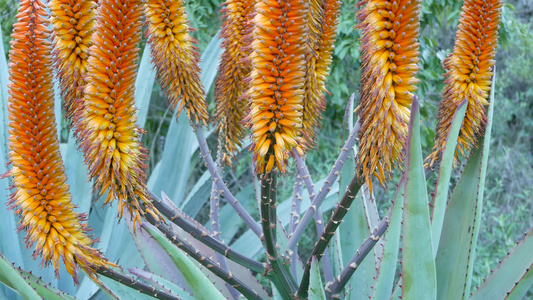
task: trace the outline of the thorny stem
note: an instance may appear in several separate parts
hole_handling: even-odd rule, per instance
[[[392,212],[392,207],[388,213],[380,222],[374,229],[373,231],[365,240],[361,245],[346,267],[342,270],[340,275],[333,281],[326,284],[326,293],[328,294],[328,298],[340,298],[340,293],[360,264],[366,256],[380,239],[387,229],[390,223],[390,219]]]
[[[158,289],[151,285],[142,282],[130,276],[116,271],[110,268],[104,267],[96,267],[95,269],[96,273],[109,278],[136,290],[141,293],[151,296],[158,299],[175,300],[180,298],[165,291]]]
[[[205,137],[202,129],[199,125],[195,130],[199,146],[199,148],[205,163],[214,181],[229,204],[234,208],[237,213],[243,220],[252,231],[259,237],[262,235],[261,228],[257,223],[239,202],[235,197],[229,190],[223,181],[220,174],[218,171],[209,151]]]
[[[346,141],[333,167],[319,191],[312,201],[311,206],[307,210],[297,226],[293,235],[289,239],[287,245],[287,250],[293,250],[296,244],[314,215],[316,208],[320,206],[325,197],[330,191],[331,187],[338,177],[345,161],[349,155],[350,149],[352,149],[355,144],[356,139],[360,126],[359,121],[358,121]]]
[[[335,233],[342,220],[348,211],[362,184],[362,179],[356,174],[351,181],[346,190],[341,200],[337,206],[331,218],[328,222],[321,236],[315,245],[314,249],[313,249],[305,267],[304,272],[298,292],[298,297],[306,298],[308,292],[310,272],[310,268],[312,263],[312,258],[315,257],[319,260],[322,258],[324,251]]]
[[[289,222],[289,238],[293,234],[299,220],[300,208],[302,200],[302,195],[301,197],[303,187],[303,183],[300,175],[297,168],[295,171],[295,181],[293,190],[292,203]],[[297,245],[292,253],[290,258],[291,264],[290,269],[292,274],[296,279],[297,275],[297,266],[298,262],[297,253]]]
[[[219,241],[221,241],[221,236],[219,220],[219,197],[220,193],[218,188],[214,181],[213,181],[211,189],[210,204],[210,214],[211,236],[212,236]],[[215,252],[215,260],[220,264],[220,268],[225,271],[229,271],[225,257],[221,253]],[[240,293],[228,283],[225,283],[228,289],[234,299],[238,299]],[[222,151],[218,148],[218,152],[216,164],[218,172],[222,173],[220,166],[221,156]],[[221,142],[219,138],[219,148],[221,144]]]
[[[266,272],[265,265],[255,260],[246,257],[227,246],[213,237],[207,232],[200,229],[184,217],[184,213],[171,208],[167,205],[150,191],[149,194],[151,196],[153,205],[165,216],[172,222],[212,249],[219,253],[223,254],[227,258],[255,272],[263,274]]]
[[[264,174],[261,179],[261,201],[260,206],[261,218],[261,222],[264,235],[261,238],[265,245],[267,258],[272,267],[272,271],[275,273],[272,279],[278,290],[284,299],[290,299],[290,295],[295,293],[297,286],[295,279],[289,274],[287,269],[283,265],[282,259],[277,250],[279,247],[277,243],[276,232],[277,217],[276,210],[277,205],[276,200],[277,175],[276,170],[270,173]]]
[[[298,153],[296,150],[293,150],[293,156],[295,159],[298,171],[305,184],[311,199],[312,200],[315,195],[313,182],[306,164],[302,157]],[[327,282],[333,280],[332,265],[330,260],[329,251],[329,246],[324,251],[324,257],[322,263],[324,273],[324,277]],[[316,226],[317,235],[320,236],[324,231],[324,221],[322,212],[319,206],[318,208],[317,206],[314,217]]]
[[[205,256],[190,243],[184,240],[175,233],[167,226],[160,222],[154,219],[152,215],[148,214],[146,216],[147,221],[158,228],[161,232],[165,234],[168,239],[176,246],[198,262],[203,266],[237,290],[248,299],[261,299],[256,291],[255,291],[249,287],[227,270],[222,269],[219,264],[210,258]]]

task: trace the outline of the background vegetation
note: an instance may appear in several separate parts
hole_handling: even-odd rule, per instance
[[[500,45],[496,59],[498,77],[495,88],[498,105],[494,112],[494,126],[485,194],[486,201],[477,256],[483,262],[476,264],[473,288],[477,287],[490,272],[533,224],[533,101],[533,9],[533,2],[529,0],[506,0],[500,32]],[[356,93],[355,106],[360,81],[358,32],[354,28],[354,12],[357,0],[345,0],[343,5],[331,75],[328,81],[328,106],[324,114],[323,124],[317,149],[309,153],[307,160],[312,177],[324,178],[335,159],[342,142],[338,135],[342,130],[347,100],[352,93]],[[421,70],[418,76],[421,80],[418,93],[421,100],[423,154],[429,154],[434,141],[435,115],[443,86],[442,79],[444,71],[440,63],[452,49],[462,1],[448,0],[424,0],[421,21]],[[168,127],[173,118],[159,89],[155,86],[145,128],[147,132],[143,141],[150,150],[150,172],[161,157]],[[198,39],[199,48],[202,52],[220,27],[220,0],[197,0],[187,2],[191,25],[198,30],[192,34]],[[225,175],[229,186],[239,190],[250,185],[249,152],[243,151],[240,164],[233,170],[228,168]],[[4,38],[3,42],[7,51],[18,4],[17,0],[0,0],[0,18]],[[196,161],[191,162],[190,190],[205,169],[199,155],[195,155]],[[376,183],[375,198],[382,203],[388,203],[392,192],[383,191]],[[285,180],[280,189],[282,194],[279,199],[287,199],[292,189],[292,180]],[[199,213],[197,219],[206,221],[209,209],[207,204]],[[209,140],[212,149],[216,149],[216,138],[213,134]],[[62,139],[67,139],[66,125],[62,127]],[[309,228],[309,240],[314,240],[315,231]],[[309,246],[302,245],[300,251],[309,251]]]

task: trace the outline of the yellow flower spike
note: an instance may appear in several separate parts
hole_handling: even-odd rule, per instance
[[[332,61],[332,54],[334,47],[341,1],[335,0],[325,0],[323,1],[311,0],[308,16],[309,37],[307,59],[307,66],[305,96],[303,113],[302,144],[303,149],[308,150],[315,145],[315,138],[321,123],[321,115],[326,106],[326,99],[323,93],[327,92],[325,87],[326,79],[329,75],[329,67]]]
[[[141,130],[134,126],[136,119],[134,103],[135,82],[139,49],[138,45],[141,39],[143,0],[105,0],[98,3],[97,24],[92,45],[90,49],[89,64],[86,80],[87,84],[84,96],[84,108],[78,122],[78,135],[90,176],[94,181],[94,191],[99,191],[100,196],[109,191],[104,203],[111,203],[115,197],[119,202],[119,217],[123,213],[122,208],[126,207],[136,221],[143,212],[139,199],[148,210],[156,211],[149,199],[146,184],[145,166],[144,162],[147,156],[147,151],[141,144]]]
[[[360,2],[361,8],[358,14],[358,18],[360,22],[358,26],[361,30],[362,76],[360,92],[360,102],[357,110],[361,126],[359,133],[360,145],[358,156],[359,171],[371,189],[371,175],[375,176],[381,185],[385,185],[394,167],[400,165],[403,159],[403,146],[406,140],[411,105],[417,81],[414,77],[419,68],[416,64],[419,62],[419,48],[418,37],[420,9],[420,0],[398,0],[394,1],[374,0],[365,0]]]
[[[83,90],[88,63],[88,51],[91,44],[91,37],[94,30],[96,5],[94,1],[90,0],[52,0],[47,4],[50,11],[50,19],[53,29],[53,42],[55,58],[54,62],[57,72],[61,89],[61,93],[64,103],[64,109],[67,120],[71,121],[74,126],[77,122],[75,118],[82,106]]]
[[[48,22],[43,16],[47,16],[44,4],[38,0],[22,0],[12,36],[9,69],[10,78],[8,106],[9,130],[9,155],[12,167],[8,174],[13,177],[13,192],[10,197],[9,205],[21,215],[19,230],[27,230],[25,241],[28,248],[35,244],[34,257],[42,256],[42,265],[53,264],[57,278],[59,275],[59,262],[63,262],[67,270],[77,285],[78,281],[77,268],[79,267],[96,280],[95,267],[115,266],[105,259],[99,251],[91,247],[94,242],[87,234],[90,229],[84,224],[85,218],[83,214],[77,214],[74,210],[63,164],[60,154],[54,114],[54,98],[52,82],[51,33],[47,28]]]
[[[289,153],[294,147],[288,143],[278,144],[276,134],[284,133],[290,136],[298,136],[302,125],[302,117],[297,115],[284,117],[283,111],[301,112],[304,93],[305,77],[303,71],[306,67],[306,42],[308,30],[306,21],[308,13],[308,3],[302,0],[282,1],[258,0],[255,5],[256,14],[253,20],[254,26],[251,59],[253,69],[251,73],[251,85],[245,97],[249,97],[251,105],[251,111],[255,112],[259,110],[273,116],[268,123],[256,117],[249,117],[249,122],[252,129],[253,149],[254,153],[253,158],[256,168],[256,173],[260,175],[271,171],[275,163],[280,172],[285,172]],[[267,152],[269,156],[261,155],[263,152],[261,148],[264,144],[258,144],[265,134],[271,142]]]
[[[206,102],[204,96],[204,89],[200,79],[199,55],[195,40],[189,33],[190,29],[183,0],[147,0],[144,6],[144,11],[148,25],[147,31],[148,41],[152,50],[152,57],[157,73],[158,81],[168,98],[169,105],[173,110],[179,102],[178,117],[183,109],[186,108],[189,119],[193,126],[201,123],[206,126],[209,118]]]
[[[495,63],[493,59],[496,55],[499,25],[501,17],[501,8],[504,2],[500,0],[465,0],[462,9],[453,53],[446,58],[443,65],[447,72],[443,94],[443,99],[438,106],[436,142],[432,152],[426,160],[427,165],[431,166],[437,162],[446,144],[447,137],[450,129],[453,116],[459,104],[466,99],[468,103],[466,112],[459,135],[454,160],[454,167],[457,163],[459,153],[463,156],[476,146],[475,137],[482,133],[487,120],[485,113],[485,106],[489,104],[489,93],[491,86],[492,69]]]
[[[225,161],[226,164],[232,165],[231,158],[234,158],[246,134],[246,129],[243,122],[246,112],[247,103],[246,99],[240,99],[244,94],[249,85],[244,80],[250,75],[251,67],[249,60],[250,51],[249,42],[252,26],[251,18],[254,8],[255,0],[227,0],[224,4],[224,8],[221,10],[223,21],[221,36],[224,40],[222,44],[224,51],[222,55],[217,78],[215,84],[215,100],[216,104],[215,121],[219,123],[217,129],[222,138],[221,140],[224,146],[224,152],[228,154]],[[274,77],[266,75],[259,78],[267,82],[275,82]]]

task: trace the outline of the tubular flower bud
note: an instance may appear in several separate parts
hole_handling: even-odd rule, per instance
[[[43,265],[53,264],[57,276],[59,276],[59,264],[62,260],[68,272],[78,284],[77,267],[79,266],[94,279],[96,275],[94,268],[112,265],[104,259],[99,251],[91,247],[94,241],[88,237],[84,214],[77,214],[74,210],[60,153],[54,113],[54,100],[52,83],[51,33],[47,27],[48,21],[44,18],[47,14],[43,3],[38,0],[22,0],[14,27],[9,55],[10,61],[9,65],[10,83],[8,87],[9,97],[8,111],[9,125],[9,155],[12,167],[8,174],[12,176],[14,191],[11,195],[9,203],[12,209],[16,208],[21,217],[19,230],[27,230],[25,241],[28,247],[36,244],[33,257],[41,255]]]
[[[330,71],[329,67],[332,61],[332,56],[336,35],[339,14],[341,2],[337,0],[327,0],[323,2],[312,0],[310,3],[310,7],[308,15],[309,20],[308,24],[310,33],[310,37],[308,45],[306,87],[305,92],[303,116],[303,124],[301,141],[302,147],[307,150],[314,146],[316,134],[321,124],[321,115],[326,107],[326,99],[324,95],[326,91],[325,83]]]
[[[360,103],[356,111],[359,115],[361,126],[359,133],[360,145],[358,156],[358,167],[367,184],[372,188],[371,175],[375,175],[382,186],[388,180],[394,167],[401,164],[404,156],[403,149],[406,139],[410,114],[410,108],[418,80],[415,76],[418,70],[419,43],[417,41],[419,32],[420,0],[398,0],[394,1],[372,0],[366,0],[361,2],[363,6],[358,14],[360,22],[359,26],[361,30],[362,76],[360,94]]]
[[[86,73],[88,65],[88,51],[91,44],[91,39],[94,28],[95,12],[96,4],[90,0],[77,0],[73,1],[65,0],[53,0],[48,3],[50,11],[51,23],[53,26],[53,39],[55,64],[59,78],[61,90],[61,94],[64,101],[64,110],[66,114],[66,118],[76,124],[77,121],[72,119],[83,104],[79,103],[83,96],[83,88],[85,85],[84,77]]]
[[[250,48],[245,37],[251,33],[251,16],[254,6],[254,0],[229,0],[224,3],[225,5],[221,12],[223,16],[223,23],[221,36],[224,40],[221,47],[224,49],[219,67],[218,77],[215,83],[215,100],[216,104],[215,121],[219,123],[218,128],[225,151],[223,160],[231,166],[231,157],[235,156],[246,134],[245,126],[243,122],[247,106],[245,99],[239,99],[245,92],[249,85],[244,80],[250,75],[251,69],[249,61]]]
[[[427,164],[431,166],[438,160],[445,146],[453,117],[457,107],[463,100],[467,99],[467,109],[460,131],[454,161],[455,167],[459,152],[463,156],[476,146],[475,137],[481,134],[486,123],[485,107],[488,103],[494,66],[498,39],[498,32],[503,1],[499,0],[485,0],[481,1],[465,0],[461,14],[453,53],[446,58],[443,65],[446,71],[445,87],[443,93],[443,99],[440,103],[437,116],[437,127],[436,142],[432,152],[426,160]]]
[[[207,124],[209,118],[204,93],[204,89],[200,79],[199,56],[195,40],[189,33],[190,29],[183,0],[147,0],[144,6],[145,13],[148,25],[147,31],[148,41],[152,50],[152,60],[155,66],[159,83],[167,95],[169,104],[173,110],[180,101],[177,118],[182,110],[186,107],[189,120],[194,126],[199,123]]]
[[[252,148],[254,152],[253,158],[256,168],[256,173],[260,175],[271,172],[274,165],[282,172],[286,172],[286,162],[288,158],[288,152],[295,147],[286,140],[283,145],[279,144],[275,137],[276,133],[294,140],[299,134],[302,124],[302,115],[306,69],[306,40],[308,31],[306,20],[308,9],[307,4],[304,0],[282,1],[258,0],[255,6],[255,11],[251,61],[252,59],[251,86],[247,93],[251,104],[250,122],[253,142]],[[271,158],[274,155],[274,164]]]
[[[83,114],[80,118],[78,135],[90,176],[94,181],[94,191],[100,190],[99,197],[109,190],[105,203],[109,203],[116,197],[119,202],[118,209],[121,217],[125,205],[134,218],[134,222],[139,221],[142,212],[141,201],[147,209],[157,212],[148,199],[144,161],[147,155],[140,141],[141,129],[137,128],[134,101],[135,82],[139,49],[138,45],[141,38],[142,0],[107,0],[99,2],[96,29],[90,51],[88,74],[86,78],[87,84],[85,89]]]

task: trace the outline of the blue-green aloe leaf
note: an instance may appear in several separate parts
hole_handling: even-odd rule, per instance
[[[151,98],[152,90],[155,82],[156,72],[151,59],[151,48],[147,45],[144,49],[143,55],[141,60],[135,85],[135,105],[138,109],[137,116],[137,126],[144,128],[145,123],[147,118],[148,110]]]
[[[17,270],[23,277],[30,286],[44,299],[49,299],[74,300],[77,299],[64,292],[53,287],[49,284],[43,281],[42,278],[35,276],[31,273],[23,270],[17,267]]]
[[[0,281],[6,285],[19,293],[23,298],[28,300],[39,299],[43,299],[25,280],[22,276],[11,264],[5,257],[1,252],[0,255]]]
[[[169,281],[165,278],[161,277],[149,272],[143,270],[141,269],[133,268],[128,270],[133,274],[145,280],[150,281],[154,285],[159,287],[164,290],[167,290],[184,300],[194,300],[193,296],[182,288]]]
[[[373,291],[372,299],[390,299],[392,294],[396,272],[400,242],[401,228],[403,216],[404,194],[404,187],[403,178],[398,185],[394,201],[389,225],[385,240],[383,255],[381,259],[381,263],[376,280]]]
[[[501,299],[522,299],[527,292],[533,285],[533,229],[531,229],[515,248],[499,265],[490,275],[472,296],[470,300]]]
[[[195,265],[181,250],[176,247],[159,231],[155,227],[143,222],[142,227],[150,234],[151,234],[170,256],[174,263],[181,271],[187,284],[193,295],[198,299],[208,299],[212,300],[219,299],[225,299],[222,295],[211,282]]]
[[[476,143],[479,147],[471,151],[470,156],[449,202],[446,211],[438,250],[436,256],[438,299],[460,299],[466,297],[470,292],[477,240],[481,221],[485,178],[489,151],[493,114],[493,109],[495,104],[494,93],[494,75],[493,78],[491,96],[487,115],[488,119],[484,135],[478,137]]]
[[[420,139],[420,119],[418,99],[415,96],[411,109],[411,117],[409,127],[409,134],[406,152],[406,166],[404,175],[405,183],[405,193],[403,214],[404,216],[403,224],[402,281],[402,299],[436,299],[436,279],[435,264],[432,246],[430,222],[428,207],[428,201],[421,146]]]
[[[315,257],[313,257],[311,268],[310,280],[309,291],[308,290],[309,299],[324,300],[326,299],[325,294],[324,286],[323,286],[320,273],[320,269],[317,261]]]
[[[440,163],[439,171],[433,200],[432,226],[433,250],[436,252],[439,242],[442,229],[448,196],[450,179],[453,168],[453,162],[458,138],[460,130],[465,114],[468,101],[465,99],[457,108],[452,121]]]

